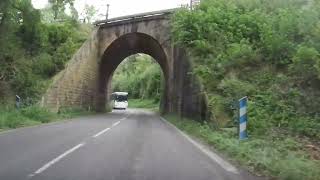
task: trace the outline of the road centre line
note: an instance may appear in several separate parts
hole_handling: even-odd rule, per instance
[[[111,129],[112,128],[107,128],[103,130],[91,137],[96,138],[103,134]]]
[[[53,165],[57,163],[65,157],[75,151],[81,147],[85,145],[84,141],[83,143],[79,144],[65,152],[59,156],[47,163],[43,166],[33,173],[28,176],[31,177],[32,177],[38,174],[40,174]],[[111,130],[111,128],[107,128],[99,132],[93,136],[91,137],[96,138],[107,132],[107,131]],[[112,124],[112,127],[114,127],[120,124],[121,120],[124,120],[128,118],[129,116],[129,115]]]
[[[119,121],[115,123],[111,126],[113,127],[118,126],[116,125],[120,124],[120,121]]]
[[[100,136],[110,130],[112,128],[107,128],[99,132],[93,136],[91,137],[96,138]],[[118,122],[114,123],[113,123],[112,127],[113,127],[119,124],[120,122],[120,121],[124,120],[129,117],[129,115],[119,120]]]
[[[32,177],[36,175],[41,173],[47,169],[61,160],[68,155],[75,151],[81,147],[85,145],[85,143],[80,143],[82,144],[79,144],[72,148],[67,151],[54,159],[43,166],[32,174],[29,175],[29,177]]]
[[[124,117],[121,119],[119,120],[121,121],[127,119],[130,115],[129,113],[128,115]]]

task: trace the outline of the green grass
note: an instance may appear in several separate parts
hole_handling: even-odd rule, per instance
[[[60,109],[59,113],[58,114],[60,117],[64,119],[71,118],[75,117],[88,115],[92,114],[96,114],[96,112],[94,111],[89,111],[88,109],[78,108],[63,108],[65,109]],[[107,112],[109,112],[108,110]]]
[[[74,117],[93,113],[91,112],[85,111],[81,109],[65,109],[61,110],[58,114],[56,113],[51,112],[47,109],[36,106],[29,106],[31,107],[26,107],[19,110],[15,109],[7,108],[0,108],[0,131],[22,127],[29,126],[37,125],[41,124]]]
[[[152,99],[129,99],[129,108],[140,108],[151,109],[155,109],[153,110],[159,109],[159,103]]]
[[[195,137],[224,154],[231,158],[234,162],[239,164],[255,174],[274,177],[278,179],[289,180],[320,180],[320,162],[311,158],[308,152],[304,150],[303,145],[298,142],[292,137],[275,133],[273,135],[262,137],[252,137],[250,136],[248,140],[240,142],[237,138],[236,133],[236,129],[228,129],[214,130],[210,128],[208,124],[204,124],[188,119],[181,119],[174,115],[166,115],[165,118],[177,127],[188,134]]]

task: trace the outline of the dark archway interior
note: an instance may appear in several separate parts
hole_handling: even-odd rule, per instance
[[[154,58],[159,64],[163,72],[165,83],[164,91],[162,96],[160,108],[161,112],[166,112],[168,107],[167,103],[168,93],[168,83],[169,69],[168,60],[166,55],[163,49],[157,40],[150,36],[142,33],[130,33],[120,37],[113,42],[111,44],[106,50],[101,60],[99,74],[99,87],[98,89],[99,93],[99,97],[97,103],[98,111],[106,111],[106,104],[109,100],[110,92],[110,86],[113,73],[121,62],[127,57],[134,54],[141,53],[147,54]]]

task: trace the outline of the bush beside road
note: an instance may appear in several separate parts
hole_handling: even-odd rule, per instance
[[[58,114],[50,111],[44,108],[34,105],[35,106],[24,107],[26,108],[21,108],[20,110],[9,108],[4,107],[0,108],[0,131],[17,128],[29,126],[38,125],[51,122],[70,118],[83,115],[91,114],[92,112],[81,109],[62,109]]]

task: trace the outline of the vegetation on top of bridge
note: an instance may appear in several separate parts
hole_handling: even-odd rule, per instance
[[[200,78],[208,98],[209,109],[212,113],[211,119],[208,124],[217,136],[221,133],[221,139],[215,138],[210,143],[223,150],[243,164],[250,166],[256,171],[269,174],[284,179],[319,179],[320,167],[319,158],[320,122],[320,6],[319,1],[287,0],[268,1],[260,0],[203,0],[200,6],[193,11],[183,10],[177,12],[173,18],[173,33],[176,43],[186,48],[192,58],[194,69],[193,73]],[[249,141],[238,146],[233,146],[230,137],[235,138],[235,133],[231,136],[225,134],[222,129],[236,127],[236,112],[231,107],[236,105],[237,100],[244,96],[249,96],[249,125]],[[282,143],[286,145],[292,143],[297,144],[297,146],[279,149]],[[205,139],[214,138],[200,129]],[[254,153],[249,148],[258,149]],[[233,148],[240,150],[235,152]],[[194,126],[195,131],[199,130]],[[290,142],[286,142],[289,137]],[[225,144],[230,141],[231,144]]]

